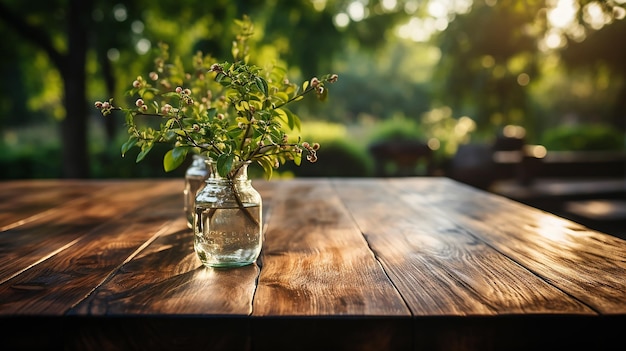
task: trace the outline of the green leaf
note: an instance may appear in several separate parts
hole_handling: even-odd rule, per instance
[[[272,113],[274,114],[284,122],[287,123],[288,121],[288,117],[286,111],[281,108],[275,108]]]
[[[301,164],[302,157],[302,153],[294,153],[293,156],[294,156],[294,160],[293,161],[295,165],[300,166]]]
[[[301,122],[298,116],[293,113],[289,110],[287,109],[283,109],[286,114],[288,118],[288,125],[291,130],[298,130],[298,132],[301,128]]]
[[[269,91],[267,82],[266,80],[262,78],[257,76],[256,78],[255,76],[255,83],[258,89],[267,97],[268,95],[268,91]]]
[[[173,155],[176,158],[182,158],[183,162],[189,150],[187,147],[176,147],[172,149]]]
[[[177,147],[168,151],[165,155],[163,159],[163,164],[165,172],[169,172],[177,168],[182,164],[185,159],[187,152],[187,148],[181,147]]]
[[[166,122],[165,127],[169,129],[170,128],[173,126],[176,120],[175,118],[171,118]]]
[[[134,146],[137,144],[137,138],[133,136],[130,136],[128,140],[122,145],[121,150],[122,157]]]
[[[263,168],[266,179],[269,180],[272,176],[273,172],[273,168],[272,159],[269,157],[264,157],[260,159],[256,162]]]
[[[232,154],[222,154],[218,156],[217,161],[217,169],[220,176],[225,177],[226,177],[232,168],[232,167],[234,160],[234,155]]]
[[[221,82],[226,78],[227,78],[226,74],[222,73],[224,72],[220,72],[216,74],[215,81],[219,83],[223,83]]]
[[[137,163],[143,160],[148,153],[149,153],[152,148],[154,144],[152,143],[147,143],[142,146],[141,152],[137,155],[136,162]]]
[[[207,109],[207,116],[210,118],[208,119],[213,119],[217,114],[217,109],[214,107]]]

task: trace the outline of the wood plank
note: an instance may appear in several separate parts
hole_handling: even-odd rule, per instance
[[[117,183],[113,188],[106,187],[101,190],[94,192],[92,196],[80,198],[51,210],[44,216],[7,230],[0,232],[0,283],[4,282],[20,272],[45,259],[73,246],[81,236],[113,218],[124,215],[129,211],[150,204],[156,198],[168,192],[173,195],[179,194],[182,209],[182,183],[176,182],[133,181]]]
[[[47,212],[61,205],[87,195],[100,188],[107,186],[104,182],[88,182],[73,180],[30,180],[28,181],[16,181],[0,182],[0,232],[35,219],[43,215],[52,214]]]
[[[247,318],[252,312],[252,300],[259,271],[256,264],[231,270],[207,268],[202,266],[193,249],[193,233],[186,225],[186,219],[181,215],[157,238],[130,260],[122,265],[114,274],[69,312],[72,332],[66,342],[81,349],[99,348],[124,350],[129,349],[193,349],[202,348],[214,350],[250,350],[250,322]]]
[[[252,313],[252,301],[259,270],[255,264],[235,269],[224,269],[204,268],[193,250],[193,233],[186,225],[186,218],[178,218],[144,249],[121,266],[119,270],[73,309],[69,314],[100,316],[168,314],[167,315],[233,315],[246,316]]]
[[[450,316],[520,314],[551,314],[566,313],[586,315],[594,315],[593,311],[552,286],[478,239],[449,217],[455,214],[445,211],[447,204],[415,203],[414,198],[428,193],[430,183],[424,183],[419,193],[408,185],[422,182],[412,178],[411,180],[382,182],[374,179],[352,180],[336,180],[333,187],[348,208],[394,283],[399,289],[415,316]],[[456,189],[448,188],[439,190],[452,191]]]
[[[417,206],[428,206],[439,210],[439,215],[447,215],[459,226],[467,228],[473,235],[566,293],[585,303],[600,313],[608,315],[626,313],[626,247],[626,241],[588,229],[576,223],[504,198],[448,181],[437,184],[429,184],[399,181],[399,186],[411,193],[409,201]]]
[[[262,269],[254,304],[254,316],[343,315],[404,316],[410,315],[406,306],[375,258],[349,214],[326,180],[293,180],[276,186],[274,196],[280,198],[275,204],[265,237],[265,243],[261,258]]]
[[[404,302],[369,249],[361,234],[327,180],[299,179],[286,182],[274,182],[273,205],[261,257],[261,272],[253,305],[252,332],[255,350],[285,349],[297,344],[299,349],[308,350],[345,347],[355,349],[371,347],[375,349],[396,349],[400,345],[405,348],[410,347],[410,313]]]
[[[179,192],[171,193],[151,199],[154,204],[150,206],[139,206],[137,211],[131,211],[120,217],[106,221],[101,225],[86,230],[77,237],[71,246],[14,276],[0,285],[0,314],[5,315],[41,315],[48,316],[63,315],[93,291],[127,260],[141,250],[145,242],[153,240],[169,228],[173,219],[182,217],[182,197]],[[172,212],[172,208],[178,209]]]

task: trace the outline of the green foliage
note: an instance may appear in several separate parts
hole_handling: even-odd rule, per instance
[[[125,108],[114,105],[112,99],[105,102],[96,101],[96,106],[106,116],[115,111],[124,111],[130,139],[121,146],[123,156],[132,146],[141,149],[135,161],[140,162],[149,154],[155,144],[168,144],[173,148],[164,154],[163,164],[165,171],[172,171],[180,166],[189,152],[198,153],[216,161],[219,175],[231,177],[246,162],[258,163],[269,178],[275,168],[289,161],[299,164],[303,153],[310,162],[317,161],[316,151],[319,146],[289,136],[287,132],[297,132],[300,128],[300,118],[285,106],[300,100],[307,94],[314,92],[318,99],[325,100],[328,92],[325,84],[337,81],[337,75],[327,75],[304,82],[301,87],[289,81],[286,75],[287,70],[276,66],[261,68],[247,62],[250,56],[248,40],[253,34],[253,24],[248,18],[236,21],[239,30],[233,43],[234,62],[215,63],[215,58],[199,53],[193,57],[193,69],[187,72],[179,58],[170,59],[167,45],[161,45],[161,54],[155,61],[156,67],[146,78],[138,75],[127,95],[138,97],[133,108]]]
[[[615,150],[622,150],[626,148],[626,134],[605,125],[579,125],[577,126],[563,126],[547,130],[542,137],[541,142],[548,150],[563,151],[592,151]]]
[[[287,165],[282,169],[298,177],[365,177],[373,175],[371,160],[369,156],[363,149],[344,139],[335,139],[331,140],[327,139],[318,151],[319,159],[315,164],[302,164],[299,168],[292,165]]]
[[[372,175],[372,162],[363,144],[366,140],[361,140],[361,144],[356,142],[362,137],[357,137],[349,130],[345,124],[341,124],[323,121],[305,121],[303,127],[302,137],[307,140],[315,140],[320,142],[322,146],[318,151],[319,159],[315,164],[305,163],[298,167],[293,164],[287,164],[281,168],[280,176],[285,177],[293,176],[304,177],[326,176],[335,177],[360,177]]]
[[[421,125],[417,120],[408,118],[404,116],[394,116],[394,117],[377,123],[374,127],[369,139],[374,142],[383,141],[400,141],[413,140],[424,141],[425,136]]]

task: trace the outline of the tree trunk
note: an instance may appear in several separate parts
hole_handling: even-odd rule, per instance
[[[66,115],[61,124],[63,177],[68,178],[89,178],[88,146],[87,141],[87,118],[88,112],[86,102],[86,61],[88,30],[88,22],[93,6],[92,0],[70,0],[68,23],[68,53],[61,72],[64,82],[64,103],[66,110]]]

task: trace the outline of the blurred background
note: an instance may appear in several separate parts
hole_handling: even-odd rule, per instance
[[[260,65],[267,61],[288,64],[293,82],[328,73],[340,74],[326,103],[306,102],[293,108],[302,117],[304,138],[322,143],[318,164],[284,168],[279,176],[369,176],[442,175],[540,207],[560,195],[559,209],[568,201],[596,201],[599,194],[619,205],[624,195],[626,139],[626,0],[212,0],[141,0],[127,1],[95,0],[0,0],[0,75],[0,179],[63,178],[182,177],[184,167],[168,174],[162,170],[163,150],[155,149],[141,164],[135,164],[136,149],[122,158],[119,149],[127,137],[122,116],[102,117],[92,104],[96,100],[126,100],[124,93],[138,74],[146,75],[151,69],[159,41],[169,44],[171,53],[190,67],[193,54],[200,50],[224,61],[230,60],[233,20],[249,14],[256,27],[252,61]],[[570,185],[573,195],[553,184],[574,178],[588,186]]]

